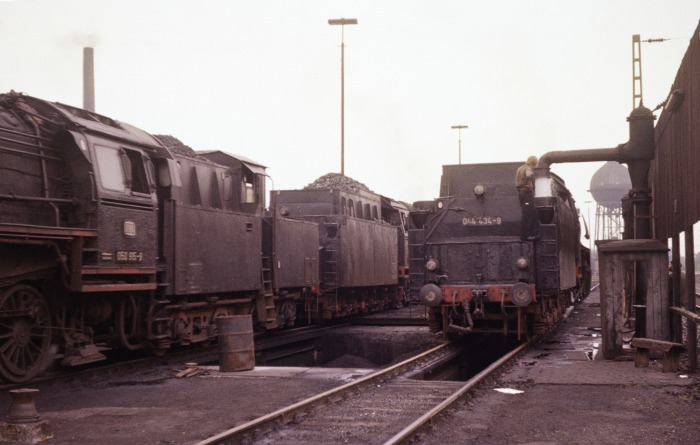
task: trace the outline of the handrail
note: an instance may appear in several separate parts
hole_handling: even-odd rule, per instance
[[[688,310],[684,308],[677,307],[671,306],[673,307],[670,307],[671,310],[676,312],[692,321],[696,323],[700,323],[700,314],[695,313]]]

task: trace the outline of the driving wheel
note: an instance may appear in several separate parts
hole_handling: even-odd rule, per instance
[[[51,331],[49,309],[43,296],[33,287],[25,285],[16,285],[4,290],[0,297],[0,375],[5,379],[12,382],[25,382],[30,380],[42,370],[45,364],[51,341],[50,335]]]

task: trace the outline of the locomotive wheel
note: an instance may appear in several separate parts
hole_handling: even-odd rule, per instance
[[[162,357],[166,354],[169,349],[170,348],[161,347],[157,347],[157,346],[152,349],[151,348],[151,352],[154,356],[158,357]]]
[[[144,348],[146,344],[141,333],[140,324],[140,312],[137,298],[132,295],[120,301],[117,324],[117,330],[123,345],[128,350],[139,350]]]
[[[23,285],[18,285],[6,289],[0,297],[0,375],[6,380],[19,383],[29,381],[43,369],[50,346],[50,335],[51,331],[49,310],[45,300],[39,292],[31,286]]]
[[[154,340],[150,342],[150,352],[154,355],[158,357],[162,357],[166,354],[170,347],[170,342],[167,340]]]
[[[290,300],[284,300],[278,310],[278,322],[280,327],[290,327],[294,326],[296,318],[296,305],[294,301]]]

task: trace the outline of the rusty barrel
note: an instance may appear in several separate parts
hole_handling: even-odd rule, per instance
[[[219,347],[220,372],[233,372],[253,369],[255,365],[254,341],[251,315],[235,315],[233,316],[223,316],[216,319]]]

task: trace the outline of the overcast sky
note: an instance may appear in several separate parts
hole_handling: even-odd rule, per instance
[[[452,125],[469,125],[461,131],[462,163],[516,161],[555,150],[613,147],[629,140],[627,118],[632,108],[632,36],[672,39],[662,43],[642,43],[643,100],[651,110],[666,98],[700,16],[700,0],[599,0],[461,0],[457,1],[377,0],[334,1],[330,0],[0,0],[0,88],[82,107],[82,47],[95,47],[96,111],[156,134],[171,134],[197,150],[219,149],[248,157],[268,166],[276,189],[301,188],[326,173],[340,171],[340,27],[327,24],[330,18],[357,18],[359,25],[345,26],[345,173],[377,192],[407,202],[437,197],[442,164],[458,163],[458,133]],[[553,170],[565,179],[585,215],[590,177],[603,163],[553,165]]]

